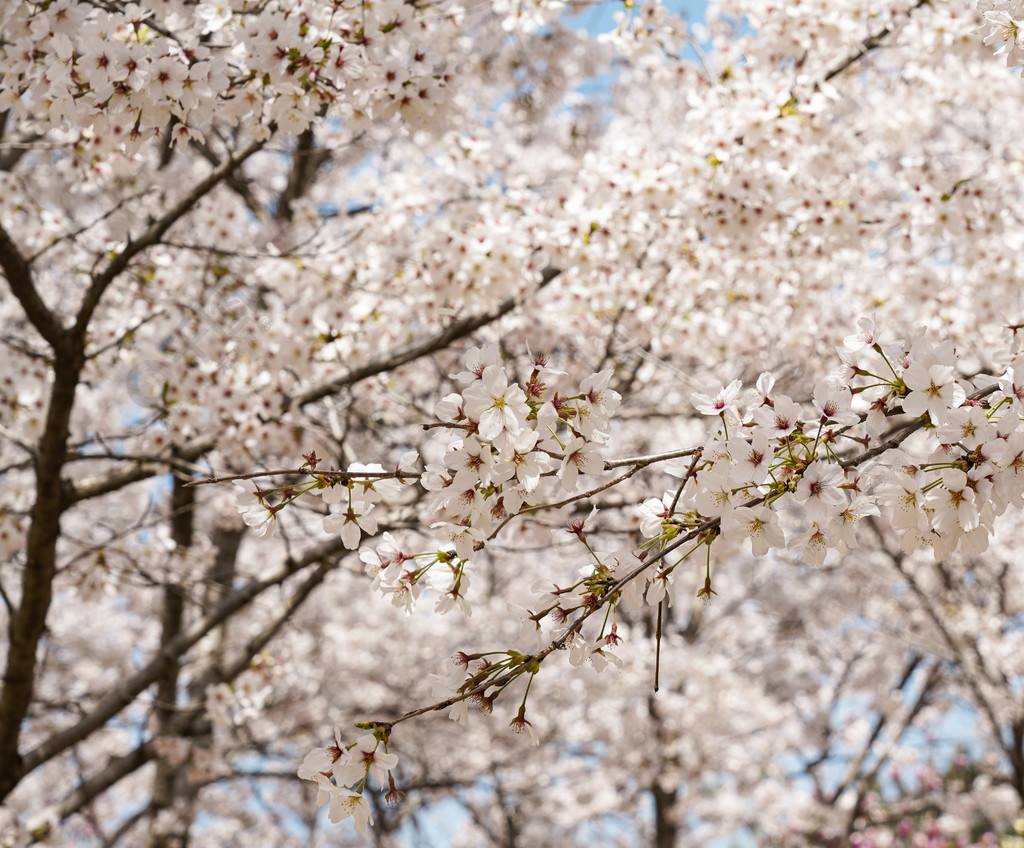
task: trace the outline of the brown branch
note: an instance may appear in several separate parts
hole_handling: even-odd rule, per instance
[[[867,759],[886,724],[888,717],[880,710],[875,720],[874,725],[868,737],[865,741],[857,758],[850,763],[845,774],[836,787],[832,795],[833,804],[841,796],[857,777],[864,763]],[[899,682],[894,691],[902,691],[910,680],[914,672],[923,660],[922,656],[915,653],[909,659],[905,666]]]
[[[611,460],[606,461],[604,466],[606,470],[624,466],[635,466],[639,468],[645,467],[652,464],[676,458],[681,458],[691,456],[701,448],[691,448],[689,449],[671,451],[663,453],[643,456]]]
[[[857,799],[850,813],[847,825],[847,835],[852,834],[858,817],[862,812],[861,805],[871,784],[897,744],[913,723],[918,714],[927,704],[935,685],[941,677],[940,665],[936,663],[930,667],[925,683],[912,704],[905,709],[897,732],[893,733],[883,750],[877,754],[875,764],[859,781],[857,789]],[[904,688],[902,683],[900,689]]]
[[[286,186],[279,197],[275,213],[275,219],[285,221],[291,218],[293,204],[303,196],[320,166],[331,155],[329,150],[314,148],[314,129],[310,126],[299,135],[292,156],[292,166]]]
[[[178,690],[181,669],[180,656],[166,656],[166,661],[157,681],[155,702],[152,717],[155,721],[155,733],[165,733],[177,710]],[[171,538],[179,550],[186,550],[193,545],[195,490],[185,487],[180,476],[175,475],[172,488],[170,522]],[[184,586],[177,582],[169,581],[163,586],[163,602],[161,612],[161,646],[168,645],[181,634],[185,608],[186,593]],[[151,820],[173,803],[178,770],[165,759],[157,761],[156,773],[153,778],[149,816]]]
[[[926,416],[900,427],[896,435],[876,446],[841,462],[839,466],[845,469],[855,466],[897,447],[911,435],[924,428],[929,422]],[[968,396],[967,400],[979,400],[999,390],[999,384],[994,384],[978,390]],[[862,419],[866,417],[866,414],[862,414]]]
[[[294,592],[278,615],[253,637],[226,667],[215,666],[208,669],[192,686],[200,692],[209,684],[231,681],[250,666],[253,657],[260,653],[288,622],[313,591],[335,567],[330,558],[325,558]],[[111,760],[99,771],[81,783],[56,805],[55,818],[60,821],[77,812],[89,802],[123,778],[154,758],[156,749],[153,740],[149,740],[128,754]],[[157,709],[165,713],[164,730],[173,733],[188,730],[205,712],[205,706],[199,705],[181,712],[173,709],[173,704],[158,704]],[[158,798],[156,791],[146,814],[150,816],[168,803],[166,798]],[[39,831],[36,840],[44,838],[48,832]],[[295,780],[294,771],[284,775]]]
[[[51,346],[55,352],[63,351],[68,344],[63,327],[54,313],[43,301],[35,287],[30,265],[4,228],[0,225],[0,266],[12,292],[23,308],[29,320],[39,333]]]
[[[56,546],[61,533],[60,520],[65,507],[61,471],[67,451],[71,413],[84,359],[81,347],[66,350],[55,358],[54,373],[46,419],[35,458],[36,496],[30,514],[20,599],[8,622],[9,647],[0,698],[0,800],[6,797],[24,773],[19,747],[20,728],[33,698],[38,648],[52,599],[53,579],[56,573]],[[60,342],[61,348],[70,347],[64,340]]]
[[[336,392],[340,389],[377,374],[389,371],[399,366],[443,349],[452,343],[495,321],[520,305],[522,300],[510,296],[490,310],[475,316],[469,316],[455,321],[447,327],[428,336],[399,346],[367,363],[344,374],[301,392],[284,405],[283,412],[292,406],[303,406],[321,399]],[[561,270],[548,266],[542,273],[542,278],[535,292],[543,289],[560,274]]]
[[[959,638],[949,629],[938,613],[931,597],[921,586],[911,571],[904,566],[905,556],[902,551],[886,551],[895,568],[902,576],[917,597],[924,610],[950,649],[953,657],[959,661],[958,666],[982,713],[988,720],[994,738],[1005,748],[1001,727],[996,710],[983,691],[979,677],[968,658],[966,649]],[[868,522],[879,538],[883,538],[882,529],[873,517],[869,517]],[[982,666],[978,671],[984,677],[984,670]],[[992,686],[991,679],[984,681]]]
[[[150,740],[143,743],[129,753],[109,760],[103,768],[82,782],[53,807],[53,819],[59,822],[74,814],[122,779],[133,773],[155,757],[155,748],[154,741]],[[35,829],[30,836],[33,842],[45,841],[51,834],[50,824]]]
[[[840,74],[867,54],[879,47],[886,38],[892,33],[892,29],[887,26],[878,32],[870,35],[861,41],[858,51],[846,57],[825,74],[824,81],[828,82]],[[906,10],[907,18],[914,11],[926,5],[931,5],[931,0],[919,0],[913,6]]]
[[[307,467],[301,467],[296,469],[282,469],[206,478],[191,481],[183,485],[188,487],[278,476],[301,476],[338,481],[353,480],[367,480],[396,479],[401,482],[407,479],[417,479],[422,476],[420,472],[406,471],[383,471],[379,472],[365,471],[311,470]]]
[[[326,577],[335,567],[337,559],[333,557],[326,557],[321,560],[320,564],[302,583],[294,592],[280,611],[259,633],[252,637],[230,662],[223,666],[210,668],[198,680],[198,688],[205,689],[206,685],[217,682],[232,680],[249,667],[252,661],[290,620],[316,587],[320,585]]]
[[[163,458],[155,456],[145,460],[134,460],[134,466],[120,467],[108,472],[76,480],[65,480],[64,484],[67,505],[70,505],[117,491],[127,485],[166,473],[170,468],[190,473],[194,470],[192,466],[184,463],[193,463],[204,454],[216,447],[216,440],[211,436],[203,436],[190,441],[176,450],[176,456]]]

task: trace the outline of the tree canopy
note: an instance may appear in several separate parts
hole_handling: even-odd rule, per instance
[[[20,0],[0,6],[0,613],[0,845],[200,845],[705,846],[716,836],[770,846],[1001,845],[1024,840],[1024,522],[1024,100],[1020,2],[712,2],[697,21],[669,2],[345,0]]]

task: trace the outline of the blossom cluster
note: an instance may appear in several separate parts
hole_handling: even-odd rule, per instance
[[[399,795],[392,772],[398,765],[398,755],[388,752],[386,737],[380,730],[360,736],[354,743],[344,744],[336,734],[335,745],[314,749],[308,753],[298,771],[299,778],[316,782],[318,791],[317,806],[329,805],[329,819],[336,823],[352,816],[357,831],[363,832],[372,821],[370,808],[363,791],[370,776],[386,791],[385,798],[389,804],[397,803]]]
[[[565,387],[566,373],[549,366],[545,356],[534,357],[532,372],[524,385],[510,381],[507,370],[499,361],[495,345],[470,349],[465,370],[451,376],[464,387],[460,393],[450,393],[437,404],[436,413],[445,426],[462,435],[450,444],[442,464],[428,464],[422,483],[433,495],[429,510],[441,513],[452,528],[457,553],[466,558],[508,519],[530,501],[543,476],[557,476],[566,494],[577,491],[580,474],[593,474],[603,470],[603,462],[593,451],[609,440],[610,419],[621,399],[610,387],[611,368],[585,378],[574,391]]]
[[[683,478],[679,487],[641,505],[641,533],[653,543],[666,544],[684,532],[707,541],[750,539],[752,554],[762,556],[772,549],[788,549],[811,565],[821,565],[830,549],[842,553],[856,545],[856,530],[862,518],[885,515],[892,528],[901,531],[905,551],[929,545],[939,560],[958,548],[973,554],[985,551],[996,518],[1012,506],[1020,507],[1024,493],[1024,432],[1020,425],[1024,411],[1024,356],[1016,355],[997,379],[978,377],[974,389],[958,377],[959,357],[950,342],[934,345],[921,334],[903,342],[882,343],[871,319],[861,318],[859,332],[846,338],[839,352],[843,365],[816,384],[809,404],[774,390],[774,377],[762,373],[755,388],[742,396],[739,380],[692,396],[697,411],[716,418],[715,431],[685,473],[679,459],[666,469]],[[667,580],[672,569],[662,569],[658,575]]]
[[[424,602],[475,616],[454,625],[468,651],[491,640],[519,580],[520,650],[470,654],[443,679],[438,696],[457,719],[505,698],[553,652],[598,669],[616,664],[633,605],[716,598],[714,641],[688,642],[662,674],[669,702],[649,703],[643,644],[613,687],[604,679],[541,694],[611,775],[606,785],[679,788],[674,812],[708,820],[686,791],[709,786],[701,762],[729,777],[757,765],[752,814],[769,819],[796,783],[770,772],[830,717],[826,689],[840,666],[805,648],[868,620],[896,623],[943,676],[933,691],[913,676],[929,713],[958,689],[986,709],[994,745],[1021,717],[1006,681],[1020,680],[1020,582],[1007,533],[982,556],[953,557],[945,584],[921,557],[909,560],[916,593],[863,588],[903,546],[980,551],[1005,504],[1018,504],[1020,362],[991,359],[989,324],[1019,302],[1023,209],[1013,80],[992,52],[1019,66],[1020,3],[860,3],[713,2],[706,29],[689,28],[659,0],[628,2],[602,45],[569,19],[587,4],[550,0],[414,3],[401,0],[129,0],[0,2],[0,212],[4,237],[0,401],[0,555],[5,615],[38,635],[11,641],[10,668],[37,665],[18,720],[2,724],[0,793],[20,784],[1,820],[27,819],[41,803],[132,841],[169,796],[106,766],[121,734],[214,753],[170,794],[187,828],[233,808],[283,822],[284,836],[255,827],[268,845],[296,837],[275,801],[259,806],[260,781],[215,781],[259,752],[287,751],[351,695],[381,704],[356,673],[384,688],[419,678],[433,639],[395,635],[392,611],[345,591],[354,576],[333,565],[344,547],[399,610]],[[890,326],[918,320],[977,350],[992,379],[946,345],[886,343],[867,325],[842,349],[843,366],[817,386],[764,377],[744,395],[750,360],[817,373],[825,340],[865,307]],[[508,823],[528,845],[572,840],[531,830],[564,822],[559,805],[592,822],[611,809],[639,809],[632,795],[567,805],[579,775],[551,785],[521,763],[500,791],[521,801]],[[220,497],[191,501],[140,481],[202,468],[270,469],[314,446],[303,472],[245,484],[237,504],[251,533],[238,539]],[[436,365],[471,334],[557,351],[570,378],[542,365],[537,383],[484,350],[448,383]],[[845,633],[835,661],[854,655],[883,718],[903,644]],[[362,754],[339,743],[319,770],[334,817],[367,809],[333,769]],[[291,680],[270,690],[239,670],[261,645]],[[294,520],[334,538],[314,547],[305,531],[253,558],[248,546]],[[196,710],[213,719],[209,750],[177,735]],[[482,758],[454,751],[467,786],[492,788]],[[187,634],[137,610],[157,608],[183,596]],[[872,547],[841,562],[843,574],[787,568],[787,561],[832,562],[859,541]],[[272,132],[275,140],[227,177],[226,150],[248,151]],[[423,734],[424,785],[445,760],[429,752],[448,734]],[[630,385],[628,417],[590,400]],[[438,422],[425,431],[403,415],[441,400]],[[139,732],[102,716],[119,683],[127,719]],[[640,716],[601,705],[627,687]],[[570,512],[568,533],[549,536],[554,506]],[[664,611],[668,643],[690,608]],[[523,703],[510,726],[535,739]],[[761,562],[731,559],[744,538]],[[162,696],[140,676],[160,667]],[[757,577],[742,604],[741,568]],[[653,449],[675,456],[618,459]],[[450,626],[418,615],[409,626]],[[564,705],[588,707],[578,722]],[[409,446],[423,461],[396,459]]]
[[[586,661],[599,670],[620,662],[611,649],[620,641],[613,612],[619,601],[633,607],[674,600],[676,567],[700,550],[707,563],[696,596],[708,604],[716,593],[712,586],[712,556],[726,545],[749,540],[752,555],[763,556],[773,551],[819,567],[831,550],[839,556],[858,545],[857,531],[864,520],[873,516],[901,534],[904,551],[929,546],[939,560],[958,548],[971,554],[985,551],[996,517],[1024,502],[1023,355],[1011,359],[998,379],[978,376],[975,389],[956,375],[963,367],[952,343],[931,344],[922,333],[902,342],[882,342],[871,318],[861,318],[858,332],[847,337],[838,351],[842,365],[816,383],[806,402],[776,390],[774,375],[764,372],[746,393],[740,380],[712,385],[690,398],[695,411],[714,420],[703,446],[676,452],[662,467],[681,481],[659,498],[648,498],[638,507],[639,529],[646,541],[640,548],[598,552],[591,548],[585,527],[593,517],[571,523],[569,529],[583,544],[592,563],[572,582],[539,581],[532,609],[517,609],[525,642],[537,650],[547,637],[562,641],[574,666]],[[580,624],[605,603],[613,608],[596,635],[586,636]]]
[[[267,128],[273,124],[290,133],[300,133],[326,108],[341,108],[350,117],[371,111],[379,117],[396,114],[415,124],[446,95],[447,76],[436,70],[430,51],[413,37],[409,6],[397,0],[372,3],[301,4],[278,0],[248,10],[221,3],[141,2],[107,7],[62,0],[44,4],[14,2],[3,5],[0,21],[7,38],[0,48],[0,104],[18,117],[31,114],[46,127],[81,126],[85,147],[92,156],[117,149],[133,153],[172,123],[175,143],[204,142],[202,127],[211,113],[234,123],[246,120]]]
[[[562,495],[576,497],[583,476],[602,473],[605,464],[595,451],[609,439],[611,417],[620,402],[620,395],[609,387],[612,368],[588,376],[576,388],[568,387],[566,373],[550,366],[544,356],[534,356],[529,377],[521,384],[510,377],[495,345],[471,348],[465,356],[465,370],[450,376],[463,390],[448,394],[435,407],[440,429],[456,438],[448,438],[441,463],[428,463],[423,473],[415,471],[415,452],[404,453],[393,472],[379,464],[351,463],[345,471],[323,470],[314,451],[304,456],[309,479],[300,484],[267,489],[240,487],[235,503],[245,522],[262,536],[274,533],[281,509],[305,495],[318,496],[327,507],[340,506],[323,517],[323,532],[340,536],[345,548],[356,549],[362,538],[377,535],[376,505],[397,502],[405,485],[417,481],[429,493],[422,523],[443,539],[440,548],[410,553],[388,532],[375,547],[365,546],[359,552],[376,589],[391,597],[394,604],[410,611],[427,577],[438,595],[437,612],[457,608],[467,615],[472,611],[465,597],[471,581],[467,568],[478,551],[515,515],[535,507],[542,478],[557,478]]]
[[[997,55],[1004,54],[1009,68],[1021,68],[1024,76],[1024,45],[1022,37],[1024,31],[1024,4],[1017,0],[978,0],[977,8],[983,15],[983,23],[977,28],[977,33],[982,36],[983,42],[994,49]]]
[[[609,439],[611,418],[621,399],[610,387],[611,368],[586,377],[573,389],[567,385],[567,374],[550,366],[544,356],[534,356],[529,377],[521,384],[510,377],[507,366],[501,363],[496,345],[470,348],[466,356],[464,370],[450,376],[463,390],[446,395],[435,406],[442,430],[456,437],[449,440],[441,462],[428,464],[418,480],[429,495],[426,506],[426,522],[434,534],[445,538],[442,548],[424,553],[405,553],[388,533],[376,548],[362,548],[360,555],[378,588],[391,595],[395,604],[409,609],[420,590],[420,579],[429,572],[439,598],[437,608],[441,613],[455,607],[469,615],[467,567],[480,549],[513,517],[536,504],[542,477],[558,478],[562,495],[574,496],[581,484],[581,476],[602,473],[605,464],[595,451]],[[335,525],[326,520],[324,529],[331,533]]]

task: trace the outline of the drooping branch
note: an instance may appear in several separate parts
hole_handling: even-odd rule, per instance
[[[525,673],[535,673],[535,669],[554,652],[564,649],[570,640],[581,631],[583,624],[592,616],[618,597],[620,592],[633,580],[688,542],[692,541],[703,533],[719,524],[719,519],[714,519],[680,536],[656,552],[652,552],[619,580],[607,586],[599,597],[580,614],[564,633],[535,654],[521,657],[521,661],[509,671],[445,700],[409,711],[390,721],[369,721],[364,724],[389,728],[397,724],[428,713],[441,710],[484,693],[489,689],[500,691]]]
[[[586,605],[581,613],[561,635],[536,654],[520,657],[518,662],[507,670],[492,678],[488,678],[451,698],[406,712],[392,721],[370,721],[363,724],[389,728],[394,725],[433,711],[441,710],[473,697],[484,695],[488,690],[499,691],[525,673],[534,673],[543,661],[555,651],[563,649],[573,637],[581,632],[583,624],[593,615],[618,598],[620,592],[626,585],[685,544],[692,542],[697,544],[718,532],[721,522],[720,518],[710,518],[682,533],[657,551],[649,550],[642,561],[618,581],[609,584]],[[856,467],[890,450],[897,449],[910,435],[928,425],[927,417],[923,416],[899,427],[897,435],[877,446],[863,451],[842,461],[839,465],[845,469]],[[993,385],[978,390],[968,397],[973,400],[985,397],[997,390],[999,385]],[[747,501],[742,506],[749,507],[760,505],[768,499],[768,494]],[[693,450],[694,461],[684,479],[684,483],[693,473],[701,452]]]

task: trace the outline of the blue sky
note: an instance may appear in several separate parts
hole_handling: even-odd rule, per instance
[[[596,34],[610,30],[615,27],[614,13],[625,9],[622,0],[599,0],[582,12],[566,19],[572,25]],[[670,12],[681,15],[690,22],[702,21],[708,4],[699,0],[665,0],[664,5]],[[639,7],[641,0],[635,5]]]

